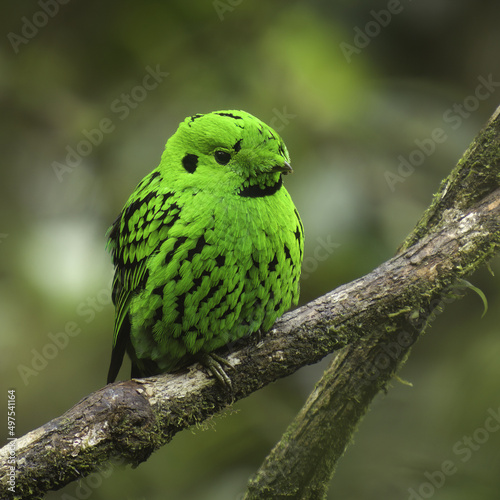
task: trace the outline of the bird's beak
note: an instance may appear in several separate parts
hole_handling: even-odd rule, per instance
[[[291,165],[287,162],[285,161],[283,165],[275,165],[272,169],[271,171],[274,172],[280,172],[284,174],[293,173],[293,171]]]

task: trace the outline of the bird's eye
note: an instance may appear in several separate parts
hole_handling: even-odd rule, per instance
[[[222,165],[226,165],[231,159],[231,154],[225,151],[219,150],[214,153],[215,160]]]

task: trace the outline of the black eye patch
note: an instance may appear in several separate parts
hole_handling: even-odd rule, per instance
[[[188,173],[194,173],[197,167],[198,160],[198,156],[194,154],[187,154],[183,157],[182,162],[183,166]]]

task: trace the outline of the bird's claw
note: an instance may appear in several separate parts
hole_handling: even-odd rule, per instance
[[[232,370],[236,370],[235,369],[228,360],[216,354],[212,353],[203,353],[199,359],[201,364],[224,386],[232,390],[232,384],[231,380],[222,366],[224,365]]]

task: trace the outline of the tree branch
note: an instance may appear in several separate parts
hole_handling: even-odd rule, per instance
[[[500,120],[499,107],[485,128],[473,142],[450,175],[443,182],[430,207],[400,248],[397,262],[402,258],[410,275],[394,274],[391,280],[380,283],[381,290],[392,287],[391,294],[397,290],[396,282],[408,281],[400,297],[401,304],[398,310],[396,296],[387,309],[374,305],[377,318],[368,318],[358,325],[366,332],[337,355],[280,441],[265,460],[255,477],[250,480],[244,500],[285,498],[306,500],[324,498],[337,463],[343,454],[374,396],[385,387],[407,355],[411,347],[433,318],[435,310],[442,310],[446,298],[453,300],[464,286],[459,284],[460,278],[474,271],[497,251],[500,241],[500,188]],[[412,276],[418,277],[413,284]]]
[[[8,494],[10,445],[0,449],[0,497],[37,499],[49,490],[57,489],[98,469],[103,463],[118,456],[134,466],[148,459],[151,453],[170,441],[177,432],[205,420],[231,404],[279,378],[287,376],[306,364],[315,363],[331,352],[347,346],[341,353],[296,420],[304,429],[316,425],[330,425],[331,419],[320,421],[314,417],[315,404],[324,416],[329,411],[333,413],[335,425],[325,438],[324,426],[317,434],[322,436],[323,445],[310,446],[310,463],[297,465],[291,457],[299,442],[291,440],[290,428],[277,452],[280,461],[271,460],[272,470],[263,469],[252,484],[248,498],[279,498],[279,496],[255,496],[259,490],[268,495],[274,484],[283,489],[277,462],[281,464],[291,488],[281,490],[291,498],[319,498],[312,496],[296,496],[302,486],[325,492],[325,482],[333,470],[320,449],[331,446],[333,452],[327,459],[335,462],[345,449],[356,426],[371,400],[393,375],[410,346],[415,342],[432,312],[434,302],[461,277],[473,271],[496,252],[500,243],[499,137],[500,127],[497,113],[476,140],[445,183],[413,235],[407,239],[399,254],[362,278],[345,285],[283,316],[263,339],[245,339],[232,346],[228,359],[237,370],[230,372],[234,390],[232,395],[198,368],[185,372],[111,384],[89,395],[64,414],[11,443],[15,449],[16,469],[15,495]],[[401,347],[396,355],[387,355],[387,349],[394,345]],[[331,389],[327,406],[320,396],[326,395],[325,388]],[[292,481],[296,471],[299,483]]]

